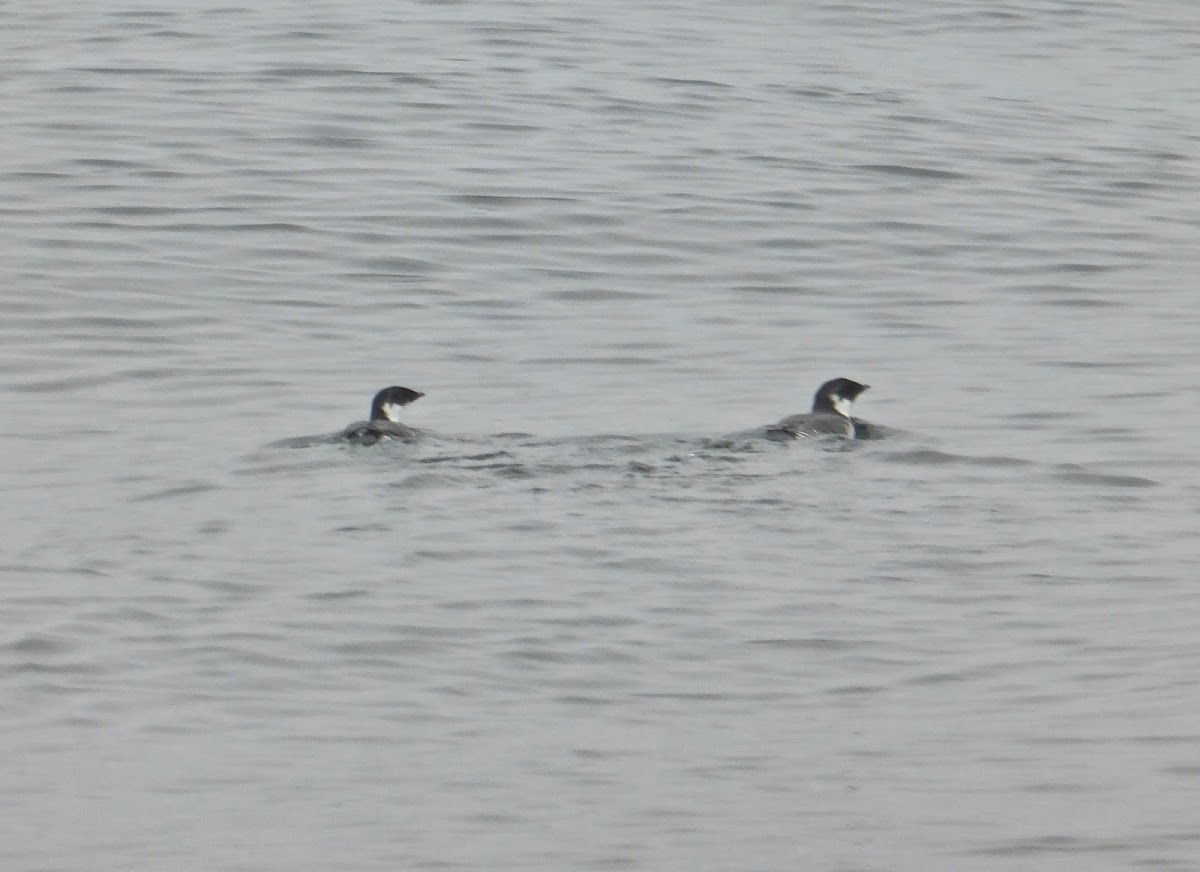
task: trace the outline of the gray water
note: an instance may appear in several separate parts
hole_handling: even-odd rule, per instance
[[[5,5],[1,32],[0,347],[4,491],[0,551],[0,868],[7,870],[1063,870],[1200,869],[1200,593],[1196,588],[1200,350],[1200,10],[1193,2],[630,2],[61,3]],[[720,438],[807,409],[816,384],[840,374],[872,384],[856,408],[887,437],[851,444]],[[317,439],[364,415],[374,390],[395,383],[426,391],[404,420],[427,431],[419,443],[358,448]]]

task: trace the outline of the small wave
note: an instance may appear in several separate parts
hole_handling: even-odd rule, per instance
[[[857,166],[856,169],[888,175],[919,178],[934,180],[956,180],[968,178],[968,175],[958,172],[927,167],[893,164],[863,164]]]
[[[998,468],[1031,466],[1032,462],[1024,459],[1005,456],[974,456],[957,454],[930,449],[915,449],[885,454],[881,457],[887,461],[917,465],[941,466],[954,465],[963,465]]]
[[[1053,477],[1059,480],[1072,483],[1105,487],[1130,488],[1147,488],[1160,486],[1160,482],[1149,478],[1138,476],[1095,472],[1075,465],[1067,464],[1056,467],[1052,473]]]
[[[137,496],[130,499],[130,503],[152,502],[190,496],[211,491],[218,490],[216,486],[209,483],[195,482],[176,486]]]

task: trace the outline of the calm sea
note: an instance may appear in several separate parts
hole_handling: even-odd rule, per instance
[[[291,872],[335,870],[679,870],[683,872],[1200,869],[1200,481],[1195,450],[1200,411],[1200,7],[1190,0],[1132,3],[1088,0],[733,2],[88,2],[64,0],[2,7],[0,178],[0,869]],[[838,375],[872,384],[855,408],[886,437],[849,444],[723,438],[807,409],[816,385]],[[365,415],[372,393],[393,383],[426,391],[405,420],[427,432],[419,443],[358,448],[318,439]]]

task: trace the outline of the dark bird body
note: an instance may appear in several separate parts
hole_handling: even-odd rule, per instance
[[[782,441],[831,435],[851,439],[856,438],[856,425],[849,413],[854,400],[870,386],[845,378],[838,378],[823,383],[815,394],[811,412],[788,416],[767,430],[767,438]]]
[[[398,409],[424,396],[422,392],[399,386],[392,386],[377,392],[372,401],[369,421],[354,422],[343,431],[343,438],[353,443],[361,445],[373,445],[384,439],[394,439],[412,441],[417,437],[418,431],[399,422],[396,418]]]

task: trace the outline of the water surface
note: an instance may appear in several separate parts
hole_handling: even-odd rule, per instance
[[[1198,848],[1196,519],[1198,135],[1198,17],[1190,3],[962,2],[904,4],[344,3],[311,6],[77,3],[11,9],[2,38],[6,144],[0,168],[0,385],[5,493],[0,559],[3,867],[17,869],[732,869],[929,870],[1194,868]],[[888,437],[852,444],[723,438],[807,409],[816,385],[839,374],[872,384],[856,408]],[[309,439],[361,418],[375,389],[398,382],[428,393],[406,411],[425,439],[368,449]]]

